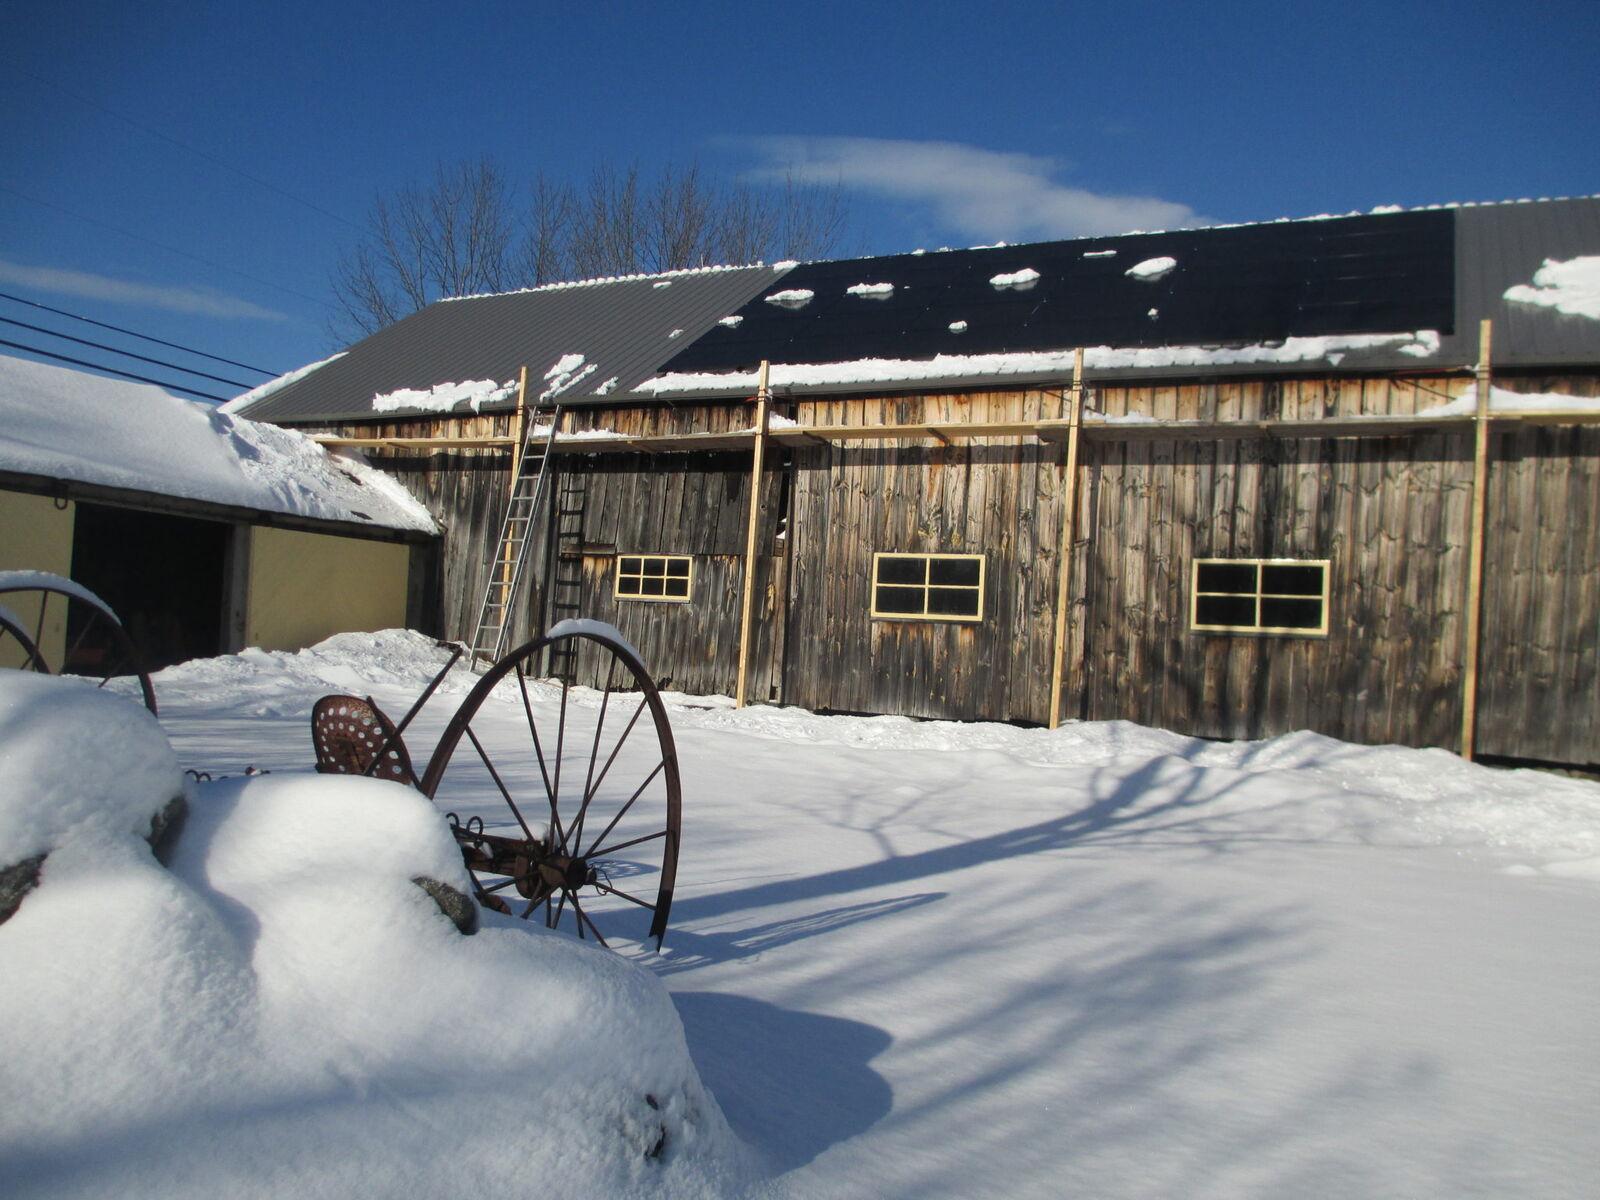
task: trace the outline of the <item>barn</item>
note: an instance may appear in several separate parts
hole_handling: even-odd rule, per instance
[[[594,281],[436,303],[245,405],[245,413],[364,450],[427,505],[446,532],[434,579],[442,633],[473,638],[507,554],[501,538],[514,484],[548,453],[552,482],[515,596],[514,634],[575,614],[613,621],[678,688],[834,711],[1028,722],[1119,718],[1212,738],[1260,737],[1305,728],[1356,742],[1445,747],[1472,756],[1593,767],[1600,758],[1600,198],[1432,208],[1048,243]],[[554,666],[585,682],[582,663]]]
[[[391,479],[356,462],[341,461],[297,434],[230,415],[151,386],[0,355],[0,570],[41,570],[73,578],[103,598],[122,618],[152,668],[250,646],[295,650],[340,631],[377,629],[426,620],[421,584],[438,538],[431,516]],[[41,632],[37,596],[6,599],[28,632],[39,632],[46,661],[57,665],[78,636],[66,623],[85,614],[47,607]]]

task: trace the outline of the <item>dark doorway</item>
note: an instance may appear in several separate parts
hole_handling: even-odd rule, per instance
[[[225,523],[79,502],[75,519],[71,576],[101,597],[119,615],[151,671],[193,658],[214,655],[223,650],[224,568],[231,526]],[[66,638],[70,647],[78,634],[72,623],[86,619],[74,604]]]

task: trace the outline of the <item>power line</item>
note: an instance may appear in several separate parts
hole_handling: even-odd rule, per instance
[[[115,118],[134,128],[205,160],[291,201],[360,232],[362,228],[346,218],[308,201],[268,181],[251,174],[205,151],[198,149],[88,98],[70,91],[54,81],[17,66],[17,72],[54,88],[62,94]]]
[[[52,337],[170,369],[202,378],[248,390],[252,385],[244,382],[226,378],[141,355],[114,347],[61,333],[42,327],[0,316],[0,322]]]
[[[337,312],[337,307],[329,302],[260,278],[238,269],[224,265],[159,241],[41,199],[4,184],[0,184],[0,190],[35,204],[183,257],[217,270],[222,270]]]
[[[177,385],[164,382],[115,368],[70,357],[35,347],[0,339],[0,346],[8,347],[79,366],[85,367],[141,382],[149,383],[170,391],[174,391],[221,403],[226,402],[228,398],[216,396]]]
[[[38,302],[0,291],[0,298],[6,299],[122,334],[176,349],[186,353],[273,377],[279,376],[284,372],[265,369],[197,350],[186,346],[103,322]]]

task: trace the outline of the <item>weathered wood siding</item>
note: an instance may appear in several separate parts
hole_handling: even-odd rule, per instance
[[[1240,421],[1417,413],[1471,392],[1471,377],[1459,374],[1403,378],[1289,378],[1089,389],[1089,413],[1137,420],[1120,439],[1098,432],[1082,442],[1063,702],[1066,717],[1122,718],[1210,737],[1260,737],[1306,728],[1355,741],[1458,747],[1472,472],[1472,429],[1360,438],[1149,438],[1149,419]],[[815,708],[951,718],[1047,720],[1063,484],[1063,446],[1019,437],[955,443],[855,441],[770,452],[763,487],[751,694]],[[1490,457],[1478,752],[1567,763],[1600,763],[1600,428],[1501,428]],[[653,671],[686,692],[733,692],[750,462],[745,453],[557,456],[563,469],[584,482],[580,614],[615,622],[643,651]],[[1321,639],[1190,633],[1190,570],[1195,557],[1305,557],[1331,560],[1330,633]],[[428,503],[447,530],[439,582],[446,632],[461,634],[472,618],[504,509],[508,454],[374,455]],[[871,619],[871,556],[878,551],[986,554],[985,618],[979,625]],[[801,399],[789,408],[802,424],[834,425],[1034,419],[1064,415],[1061,391],[1033,389],[971,394]],[[749,404],[582,409],[576,425],[648,436],[749,428]],[[686,605],[615,600],[615,553],[693,554],[694,600]],[[348,434],[407,436],[507,432],[508,417],[346,426]],[[1600,379],[1497,379],[1511,388],[1600,394]],[[539,623],[543,560],[532,563],[523,632]]]
[[[674,689],[699,693],[733,693],[737,670],[739,619],[751,460],[741,454],[559,454],[553,458],[552,501],[564,493],[578,496],[583,553],[577,615],[613,623],[634,643],[657,678],[671,677]],[[391,472],[427,505],[446,531],[438,581],[445,636],[467,637],[487,580],[508,497],[510,452],[478,449],[428,454],[379,450],[368,455],[375,464]],[[751,696],[778,699],[782,645],[783,542],[777,538],[784,474],[774,468],[764,479],[757,599],[758,626],[751,653]],[[750,404],[572,410],[569,430],[605,429],[641,437],[748,429],[755,418]],[[694,596],[689,604],[617,600],[613,594],[616,553],[693,554]],[[326,427],[327,432],[364,437],[504,436],[511,431],[511,417],[503,415]],[[545,606],[553,563],[547,530],[531,550],[514,625],[514,644],[532,636],[557,614]],[[601,684],[594,654],[579,657],[579,681]],[[544,508],[546,526],[553,518],[554,502]]]
[[[1019,437],[939,446],[861,442],[799,450],[794,454],[792,585],[785,697],[806,707],[952,718],[1044,719],[1048,701],[1062,473],[1060,449]],[[987,555],[984,618],[981,624],[871,619],[872,554],[876,552],[979,553]],[[1060,395],[1034,392],[801,402],[796,418],[803,424],[868,424],[1028,419],[1060,416]]]
[[[1478,753],[1577,764],[1600,765],[1600,512],[1600,428],[1560,426],[1499,432],[1492,441],[1484,578],[1484,612],[1478,719]],[[1506,384],[1518,390],[1600,395],[1600,379],[1522,379]]]

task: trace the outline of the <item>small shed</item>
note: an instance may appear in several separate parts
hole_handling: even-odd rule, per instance
[[[295,650],[337,632],[425,623],[424,583],[438,533],[432,517],[399,484],[354,458],[338,457],[299,434],[176,397],[152,385],[121,381],[9,356],[0,356],[0,569],[38,569],[72,577],[104,598],[120,614],[152,668],[250,646]],[[40,647],[55,662],[66,644],[65,612],[50,611]],[[12,610],[30,624],[39,614]]]

